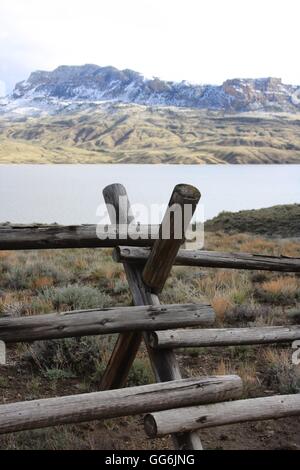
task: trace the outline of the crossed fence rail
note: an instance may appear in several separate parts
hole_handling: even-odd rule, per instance
[[[175,239],[172,223],[169,239],[161,237],[164,220],[170,217],[173,207],[183,208],[188,202],[195,209],[201,195],[194,187],[187,185],[177,185],[173,192],[164,218],[160,226],[139,225],[140,239],[131,237],[130,231],[134,222],[125,188],[117,183],[105,188],[103,192],[105,202],[131,227],[125,237],[120,235],[116,226],[83,225],[79,226],[39,225],[17,225],[5,224],[0,226],[0,250],[52,249],[71,248],[101,248],[114,247],[114,260],[123,263],[133,300],[134,306],[60,313],[28,317],[0,319],[0,340],[11,343],[80,336],[120,333],[102,379],[100,392],[0,405],[0,433],[4,433],[85,421],[145,413],[145,430],[148,436],[155,437],[171,433],[176,449],[202,449],[199,430],[203,428],[239,422],[300,415],[300,394],[287,395],[240,400],[242,392],[242,381],[237,375],[214,376],[183,379],[175,354],[174,349],[183,347],[220,346],[289,342],[300,338],[300,326],[264,327],[219,329],[206,327],[213,325],[215,317],[212,307],[206,304],[160,305],[159,296],[174,264],[178,265],[238,269],[252,269],[288,272],[300,272],[300,259],[240,253],[222,253],[199,250],[185,250],[181,248],[184,239]],[[123,388],[132,364],[142,341],[145,342],[157,383],[138,387]],[[127,204],[119,206],[120,197],[127,199]],[[190,220],[185,220],[183,234]],[[150,233],[157,233],[156,237],[146,237]],[[202,329],[188,329],[197,326]]]

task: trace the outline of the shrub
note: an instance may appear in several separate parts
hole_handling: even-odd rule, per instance
[[[28,311],[30,315],[41,314],[46,314],[52,312],[54,309],[52,302],[49,300],[44,299],[40,297],[33,297],[28,307]]]
[[[135,360],[129,374],[127,382],[127,387],[132,386],[145,385],[150,383],[154,381],[154,378],[153,373],[149,364],[149,362],[144,359],[135,359]]]
[[[117,279],[114,284],[113,291],[116,294],[122,294],[128,292],[128,282],[125,280],[121,279]]]
[[[275,388],[280,394],[291,393],[300,393],[300,373],[299,368],[292,363],[291,351],[278,351],[271,349],[265,350],[264,359],[267,364],[267,368],[264,374],[264,379],[267,385]]]
[[[63,379],[66,379],[74,377],[74,375],[72,372],[65,370],[53,368],[54,369],[46,369],[45,373],[44,371],[44,376],[45,376],[51,381],[55,381]]]
[[[31,288],[38,289],[42,287],[64,282],[68,279],[67,273],[63,269],[59,269],[51,263],[36,261],[31,261],[23,264],[21,263],[10,265],[3,276],[3,283],[4,287],[18,290]]]
[[[256,322],[260,319],[266,320],[266,324],[270,318],[273,318],[272,313],[273,313],[273,309],[267,306],[253,305],[247,305],[236,305],[233,309],[226,313],[225,319],[228,324],[233,324],[235,325],[239,323],[241,324],[245,324],[249,323]]]
[[[23,315],[27,312],[27,308],[28,306],[22,302],[14,301],[16,302],[4,303],[2,304],[0,308],[0,312],[3,316],[18,317],[22,316]]]
[[[41,369],[44,373],[49,374],[49,370],[55,370],[54,374],[58,375],[57,371],[63,371],[75,374],[79,376],[92,376],[95,372],[101,363],[104,352],[101,337],[91,336],[92,337],[70,338],[59,340],[48,340],[35,343],[28,350],[23,357],[24,360],[30,362],[34,368]]]
[[[167,304],[180,303],[199,302],[204,300],[201,292],[195,288],[189,283],[186,284],[181,280],[170,278],[167,282],[167,284],[161,295],[162,302]]]
[[[83,309],[102,308],[111,305],[111,300],[110,296],[93,287],[76,285],[70,285],[68,286],[59,288],[55,287],[46,289],[41,292],[38,298],[41,300],[52,303],[53,307],[57,310],[66,309],[74,310]]]
[[[250,277],[250,278],[253,283],[263,283],[263,282],[267,281],[268,277],[269,276],[265,273],[263,272],[254,272]]]
[[[248,289],[244,289],[242,288],[240,289],[234,290],[231,294],[231,298],[232,302],[236,304],[241,305],[248,299],[250,293]]]

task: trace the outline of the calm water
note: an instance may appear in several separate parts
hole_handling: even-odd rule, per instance
[[[99,221],[96,212],[98,205],[103,202],[102,190],[106,185],[117,182],[125,185],[132,204],[168,203],[173,187],[178,183],[189,183],[195,185],[202,194],[202,208],[198,215],[204,212],[204,219],[210,218],[225,210],[234,211],[272,206],[276,204],[300,203],[300,165],[158,165],[0,165],[0,222],[29,223],[35,222],[50,223],[55,222],[65,224],[94,223]],[[138,219],[142,222],[148,222],[142,214]],[[151,220],[156,223],[160,220]]]

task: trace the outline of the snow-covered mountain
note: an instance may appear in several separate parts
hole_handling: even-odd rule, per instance
[[[119,70],[113,67],[100,67],[96,65],[84,65],[82,66],[61,66],[51,72],[41,71],[33,72],[27,80],[17,84],[12,94],[4,100],[0,101],[0,113],[15,112],[19,114],[55,114],[60,111],[77,109],[83,107],[99,105],[99,102],[113,101],[151,106],[170,106],[221,110],[228,112],[263,111],[294,112],[300,111],[300,87],[283,84],[280,78],[242,79],[227,80],[221,86],[209,85],[194,85],[185,81],[179,82],[164,81],[157,78],[147,79],[137,72],[128,69],[124,70]]]

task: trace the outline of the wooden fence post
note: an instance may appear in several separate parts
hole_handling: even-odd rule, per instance
[[[105,390],[116,389],[124,386],[129,372],[142,340],[142,332],[128,332],[119,335],[106,369],[102,377],[100,385],[100,390]],[[115,215],[116,217],[116,223],[125,223],[129,224],[133,222],[134,218],[131,211],[131,207],[125,187],[117,183],[107,186],[103,191],[103,196],[108,208],[109,215],[112,222]],[[134,299],[135,306],[142,305],[146,305],[142,299]],[[127,203],[120,206],[120,198]],[[125,270],[127,263],[123,263]],[[130,269],[134,272],[134,265]],[[114,207],[114,211],[110,210]]]
[[[116,388],[122,386],[127,378],[128,372],[133,362],[140,344],[142,336],[135,333],[119,335],[117,342],[103,377],[101,385],[102,389],[110,388],[112,385]],[[175,354],[172,350],[156,351],[150,347],[148,335],[144,333],[144,338],[150,359],[157,381],[162,382],[182,379],[178,363],[176,359]],[[142,271],[140,266],[124,262],[124,267],[129,285],[135,305],[160,305],[158,297],[144,284],[142,277]],[[201,441],[197,432],[190,433],[182,433],[173,436],[175,447],[181,449],[202,449]],[[109,185],[103,192],[106,203],[116,204],[116,212],[120,209],[118,205],[120,192],[124,195],[125,189],[119,185]]]
[[[160,227],[159,234],[159,238],[155,243],[152,249],[143,271],[143,280],[147,286],[149,286],[153,292],[157,293],[161,292],[169,275],[179,250],[184,240],[185,234],[194,212],[201,196],[198,190],[192,186],[181,184],[175,187],[170,200],[169,205]]]

